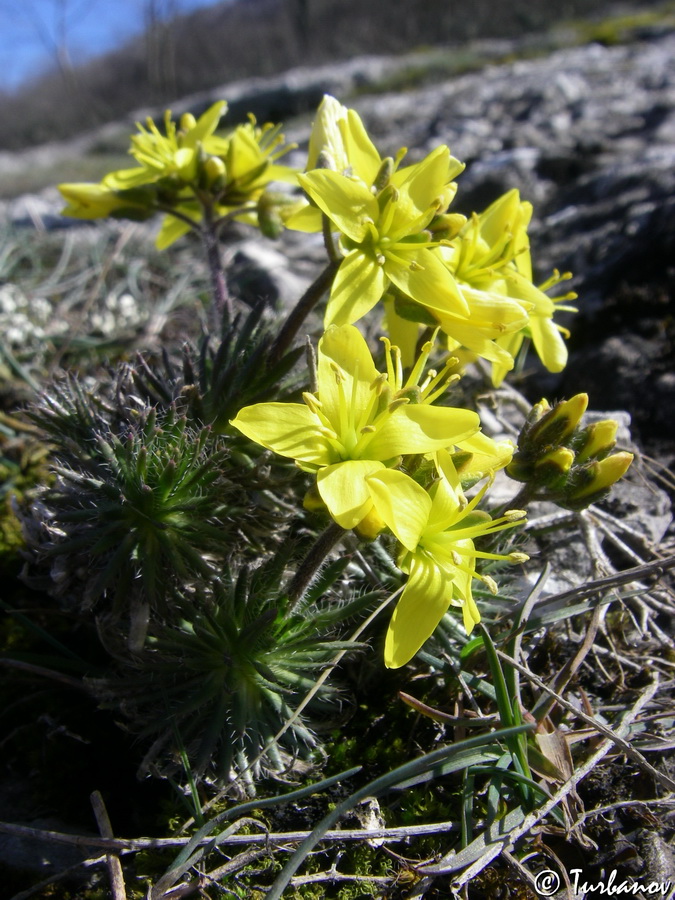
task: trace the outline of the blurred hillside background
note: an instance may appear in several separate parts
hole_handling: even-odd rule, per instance
[[[531,53],[539,52],[536,38],[558,30],[601,21],[604,15],[621,8],[605,0],[475,0],[469,5],[448,0],[245,0],[224,0],[211,4],[198,0],[73,0],[0,0],[0,99],[0,149],[13,150],[66,138],[144,107],[156,107],[180,97],[247,77],[272,75],[294,66],[322,64],[364,54],[389,54],[445,47],[444,61],[435,57],[440,76],[473,65],[465,48],[473,41],[532,36]],[[629,12],[647,12],[661,5],[654,0],[633,0]],[[603,35],[600,29],[592,39],[616,40],[616,31]],[[33,69],[26,68],[29,44]]]

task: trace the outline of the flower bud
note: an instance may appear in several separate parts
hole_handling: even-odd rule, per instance
[[[573,451],[565,447],[556,447],[538,459],[534,467],[533,480],[538,484],[555,491],[562,489],[567,481],[567,477],[575,458]]]
[[[582,393],[574,396],[568,400],[557,404],[547,412],[528,430],[527,437],[529,443],[538,448],[557,446],[569,438],[579,423],[588,405],[588,394]]]
[[[632,453],[621,451],[600,460],[594,460],[584,468],[586,472],[585,484],[578,486],[566,495],[564,505],[574,509],[581,509],[602,498],[613,484],[626,473],[634,458]]]
[[[186,112],[181,115],[180,122],[180,130],[186,133],[195,128],[197,121],[194,115],[190,112]]]
[[[392,157],[387,157],[382,160],[380,168],[373,183],[373,189],[374,193],[379,193],[389,185],[390,179],[394,171],[394,161]]]
[[[618,424],[615,420],[608,419],[599,421],[588,426],[579,433],[575,448],[577,452],[577,463],[585,463],[592,458],[599,459],[607,455],[615,447]]]
[[[434,240],[444,240],[451,241],[457,236],[466,223],[466,217],[458,213],[446,213],[435,216],[427,228],[431,233]]]
[[[327,512],[326,506],[320,495],[317,487],[314,484],[306,493],[303,499],[303,508],[310,512]]]
[[[360,537],[366,540],[374,540],[385,528],[386,524],[373,506],[369,513],[358,523],[354,530]]]
[[[209,156],[203,164],[203,171],[207,187],[216,188],[222,186],[218,182],[223,182],[226,172],[226,168],[222,159],[216,156]]]

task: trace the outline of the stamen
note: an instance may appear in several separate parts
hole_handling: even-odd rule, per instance
[[[385,344],[385,356],[387,371],[387,379],[394,393],[397,390],[395,373],[392,356],[392,345],[390,341],[386,336],[383,336],[379,339]]]
[[[389,413],[393,413],[397,409],[404,405],[409,404],[411,398],[407,397],[399,397],[394,400],[388,405],[387,409]]]

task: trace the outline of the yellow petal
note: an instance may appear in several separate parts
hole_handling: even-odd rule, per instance
[[[126,190],[155,182],[161,177],[162,172],[140,167],[132,167],[111,172],[104,176],[101,183],[106,187],[115,190]]]
[[[177,218],[168,213],[163,220],[155,242],[158,249],[164,249],[169,246],[185,234],[191,230],[189,224],[183,220]]]
[[[199,118],[196,123],[183,138],[184,145],[194,148],[198,141],[203,141],[215,132],[221,117],[224,115],[227,109],[227,103],[222,100],[216,102],[203,113]]]
[[[471,592],[471,580],[470,576],[466,576],[468,580],[467,590],[464,597],[464,601],[462,605],[463,623],[468,637],[471,634],[475,625],[479,623],[481,619],[480,613]]]
[[[325,315],[325,326],[349,324],[360,319],[375,306],[383,294],[386,284],[386,278],[382,267],[371,257],[357,249],[346,256],[339,268],[335,278]]]
[[[460,466],[460,477],[480,477],[490,472],[498,471],[508,465],[512,458],[515,448],[514,444],[510,440],[496,441],[479,431],[476,435],[456,443],[458,450],[467,452],[471,454],[471,459]]]
[[[373,501],[366,481],[366,477],[384,469],[383,463],[369,460],[348,460],[321,469],[317,475],[317,486],[322,499],[335,521],[344,529],[351,529],[357,526],[372,509]]]
[[[380,155],[370,139],[362,122],[357,112],[349,108],[345,122],[340,122],[340,128],[343,134],[347,151],[348,163],[353,172],[357,176],[369,187],[373,184],[377,175],[382,162]]]
[[[460,315],[469,315],[469,307],[454,278],[440,256],[432,250],[410,243],[410,250],[401,251],[400,244],[394,254],[385,254],[385,271],[387,276],[402,292],[421,304],[433,310],[440,308],[445,312],[453,312]]]
[[[376,199],[363,182],[329,170],[315,170],[304,175],[298,175],[298,180],[303,188],[326,215],[334,222],[338,229],[353,240],[358,242],[363,240],[366,232],[365,220],[376,221],[379,216],[379,207]]]
[[[415,558],[412,564],[409,578],[401,598],[393,613],[385,641],[384,664],[390,668],[397,668],[407,663],[418,651],[436,628],[449,606],[451,594],[451,588],[441,570],[425,557]]]
[[[321,432],[315,415],[303,404],[273,402],[256,404],[243,408],[230,423],[250,439],[283,456],[314,465],[325,466],[337,461],[336,456],[326,438]]]
[[[341,410],[344,415],[347,408],[354,413],[365,409],[370,403],[373,396],[371,386],[378,376],[368,345],[358,329],[352,325],[332,326],[326,330],[319,343],[317,374],[318,380],[318,394],[324,413],[334,425],[336,432],[341,432]],[[335,372],[336,367],[340,370],[339,374]]]
[[[59,190],[68,204],[62,211],[62,215],[83,219],[94,219],[108,216],[114,211],[125,205],[123,201],[112,191],[102,184],[92,183],[65,183],[58,186]]]
[[[289,229],[307,233],[314,233],[322,230],[322,213],[318,208],[309,204],[306,204],[298,209],[294,209],[290,215],[286,216],[282,214],[285,226]]]
[[[530,320],[530,330],[535,348],[545,368],[551,372],[561,372],[565,367],[568,356],[567,348],[559,331],[551,318],[532,316]]]
[[[369,476],[366,480],[375,506],[379,514],[403,546],[410,551],[415,551],[426,526],[432,503],[426,491],[411,478],[400,470],[384,469],[376,474]]]
[[[471,436],[480,428],[480,419],[474,411],[455,408],[408,404],[395,410],[377,430],[367,445],[368,455],[372,458],[386,460],[400,455],[422,453],[426,453],[446,447]]]
[[[493,363],[491,376],[493,385],[497,388],[501,383],[508,372],[513,367],[515,359],[522,345],[525,335],[521,332],[516,332],[497,339],[495,343],[508,354],[507,360],[494,359]]]

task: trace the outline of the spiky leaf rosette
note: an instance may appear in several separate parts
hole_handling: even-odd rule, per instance
[[[285,398],[296,386],[288,374],[303,353],[302,348],[293,349],[271,364],[270,351],[274,338],[269,322],[263,319],[264,306],[260,304],[246,315],[238,314],[232,318],[225,309],[219,335],[204,334],[197,350],[186,345],[180,365],[176,365],[165,352],[161,369],[140,355],[132,374],[136,388],[152,404],[167,405],[180,397],[187,401],[186,414],[200,424],[209,425],[217,432],[227,431],[229,422],[243,406],[259,402]]]
[[[177,616],[178,588],[212,578],[215,570],[238,543],[246,542],[252,548],[261,544],[245,534],[247,520],[255,518],[244,504],[245,499],[227,477],[229,458],[225,438],[213,435],[210,428],[192,426],[175,403],[164,410],[122,403],[99,408],[75,382],[44,398],[41,406],[30,411],[31,418],[46,430],[54,444],[56,483],[43,489],[33,508],[27,531],[35,559],[51,566],[51,592],[84,609],[96,604],[98,613],[106,613],[117,619],[131,610],[130,643],[140,646],[150,611],[170,619]]]
[[[254,779],[267,773],[281,774],[292,768],[295,760],[308,758],[319,742],[306,717],[336,714],[340,693],[332,684],[322,683],[301,715],[293,716],[296,709],[338,650],[357,648],[357,644],[339,639],[338,625],[373,601],[372,595],[364,595],[347,604],[336,602],[335,594],[320,604],[317,597],[333,584],[344,568],[345,559],[331,565],[304,598],[300,609],[293,613],[280,585],[286,561],[285,554],[279,553],[258,569],[226,570],[219,580],[210,584],[206,593],[193,597],[194,614],[173,625],[154,627],[141,655],[120,655],[120,678],[91,682],[105,704],[123,709],[133,730],[155,739],[145,765],[163,763],[169,747],[186,749],[194,775],[227,778],[238,770],[251,787]],[[287,729],[277,738],[279,731],[288,723]]]

